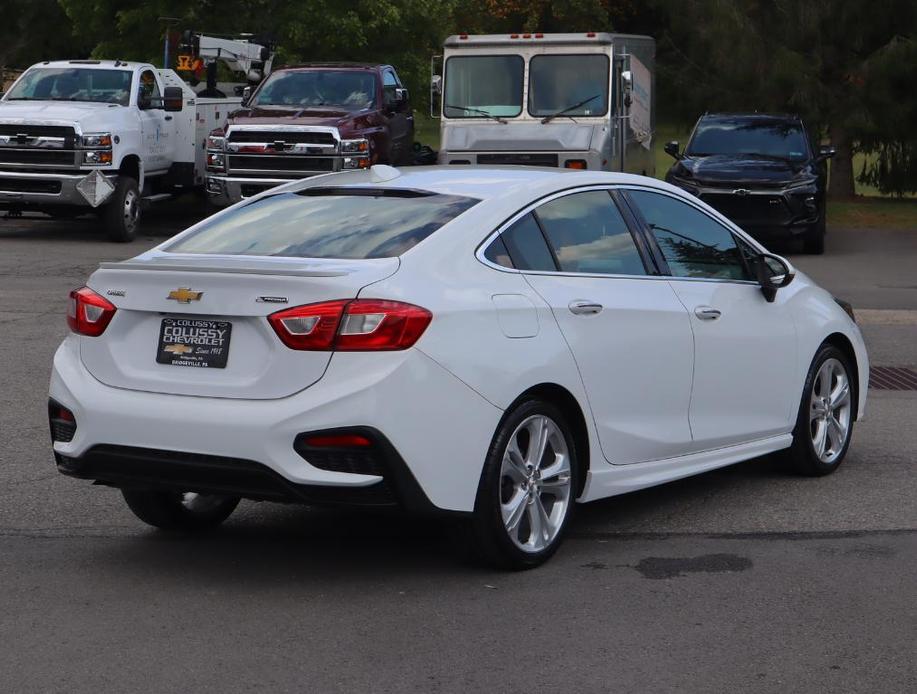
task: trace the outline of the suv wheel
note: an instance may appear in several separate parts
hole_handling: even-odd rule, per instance
[[[501,424],[491,444],[480,482],[473,518],[468,529],[473,550],[487,562],[500,568],[525,569],[540,565],[553,555],[561,543],[567,526],[573,513],[578,465],[572,436],[561,412],[551,404],[537,400],[528,400],[517,406]]]

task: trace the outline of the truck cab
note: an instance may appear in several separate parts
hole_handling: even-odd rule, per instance
[[[514,164],[632,172],[647,175],[654,174],[653,138],[655,125],[654,84],[655,43],[651,37],[591,32],[566,34],[454,35],[445,40],[442,65],[431,81],[431,102],[441,120],[440,164]]]
[[[333,171],[367,168],[376,163],[399,165],[411,162],[414,131],[414,120],[407,92],[393,67],[388,65],[344,63],[312,63],[276,70],[252,93],[246,97],[242,108],[231,114],[224,127],[212,132],[207,144],[208,172],[207,188],[212,201],[219,206],[231,204],[275,186],[295,180]]]
[[[38,63],[26,70],[0,99],[0,209],[15,215],[34,211],[64,218],[95,211],[101,217],[112,241],[130,241],[136,233],[142,201],[204,184],[204,137],[241,99],[199,99],[174,71],[157,69],[152,64],[120,61],[75,60]]]

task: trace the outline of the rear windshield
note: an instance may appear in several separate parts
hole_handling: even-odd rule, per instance
[[[260,198],[204,223],[193,233],[175,241],[163,250],[179,253],[222,254],[316,258],[367,259],[399,256],[478,202],[472,198],[405,190],[339,189],[313,189],[281,193]]]

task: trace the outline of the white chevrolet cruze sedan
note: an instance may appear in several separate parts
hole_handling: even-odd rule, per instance
[[[129,261],[103,264],[69,299],[70,333],[55,355],[49,409],[56,464],[62,473],[117,487],[140,520],[164,529],[191,530],[219,524],[242,499],[402,508],[411,512],[452,514],[483,559],[503,567],[526,568],[544,562],[560,545],[576,504],[659,484],[780,450],[800,474],[824,475],[838,468],[848,450],[854,421],[864,413],[868,374],[867,352],[851,310],[700,201],[661,181],[620,174],[517,168],[375,168],[315,177],[249,198]]]

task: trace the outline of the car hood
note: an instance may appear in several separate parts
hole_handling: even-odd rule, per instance
[[[285,124],[302,125],[337,126],[348,124],[359,114],[366,110],[349,111],[341,108],[304,107],[300,108],[278,107],[255,107],[240,109],[230,114],[227,125],[272,125]]]
[[[726,184],[739,184],[780,185],[795,180],[806,172],[808,166],[806,162],[795,162],[764,157],[721,155],[712,155],[703,157],[687,157],[676,164],[671,171],[673,175],[683,178],[693,179],[699,184],[713,185]]]
[[[0,124],[8,125],[31,124],[39,122],[43,125],[68,126],[91,121],[94,130],[98,130],[100,112],[124,108],[115,104],[76,102],[44,101],[2,101],[0,105]]]

